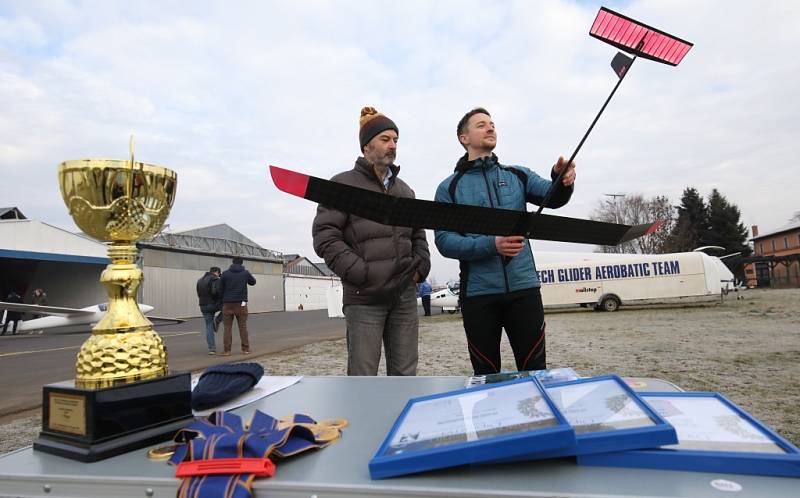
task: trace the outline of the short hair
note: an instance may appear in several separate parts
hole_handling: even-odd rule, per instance
[[[209,271],[212,273],[217,272],[221,272],[221,269],[219,267],[213,266],[212,266]]]
[[[457,139],[461,135],[466,132],[469,119],[473,116],[477,114],[485,114],[491,116],[489,112],[484,108],[480,107],[476,107],[471,110],[464,115],[459,121],[457,127]]]
[[[243,260],[241,257],[237,256],[232,259],[233,264],[237,264],[239,265],[243,264]]]

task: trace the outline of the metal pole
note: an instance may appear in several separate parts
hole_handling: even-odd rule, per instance
[[[639,43],[633,58],[630,64],[620,78],[586,132],[576,148],[557,177],[553,182],[540,206],[535,214],[539,214],[547,204],[561,181],[567,169],[566,165],[569,165],[575,158],[585,141],[608,104],[632,66],[638,56],[638,51],[642,48],[644,40],[645,33]]]

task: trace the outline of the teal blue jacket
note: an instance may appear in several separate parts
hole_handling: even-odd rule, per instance
[[[435,234],[435,243],[441,254],[460,261],[461,297],[498,294],[541,287],[529,241],[525,240],[523,250],[506,264],[496,249],[494,236],[466,234],[437,230]],[[502,166],[496,156],[467,161],[466,155],[459,160],[455,172],[438,185],[435,201],[525,211],[527,202],[541,204],[552,182],[521,166]],[[567,204],[574,188],[559,185],[548,203],[548,208],[557,208]],[[551,178],[555,179],[557,175],[551,169]],[[455,187],[450,186],[455,181]]]

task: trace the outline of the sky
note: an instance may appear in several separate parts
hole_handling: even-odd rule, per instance
[[[325,178],[352,167],[358,153],[358,120],[360,108],[372,105],[395,121],[401,133],[396,164],[418,198],[429,199],[463,153],[454,133],[459,117],[475,106],[488,108],[498,128],[497,154],[503,164],[527,166],[544,176],[559,155],[570,155],[617,80],[609,65],[617,50],[587,35],[601,3],[590,1],[276,1],[0,1],[0,206],[18,206],[26,216],[77,232],[61,198],[56,173],[60,161],[87,158],[128,159],[128,137],[135,134],[137,160],[169,167],[179,174],[178,194],[165,230],[174,232],[225,222],[268,249],[320,259],[313,251],[310,229],[317,205],[279,192],[268,177],[267,166],[273,164]],[[762,233],[785,224],[800,209],[797,161],[800,132],[800,2],[645,0],[606,3],[602,5],[696,44],[677,68],[640,59],[631,69],[578,156],[576,190],[570,203],[552,214],[586,218],[607,193],[666,195],[677,205],[683,190],[690,185],[706,197],[714,187],[740,208],[744,225],[758,224]],[[440,282],[458,277],[458,264],[439,255],[429,231],[434,278]],[[593,251],[593,246],[534,241],[534,251]]]

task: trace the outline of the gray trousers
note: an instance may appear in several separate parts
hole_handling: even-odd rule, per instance
[[[347,374],[355,376],[377,376],[381,353],[382,342],[386,357],[387,376],[416,375],[418,356],[418,316],[415,286],[412,284],[393,301],[385,304],[361,305],[346,305],[342,308],[346,318],[348,358]]]

